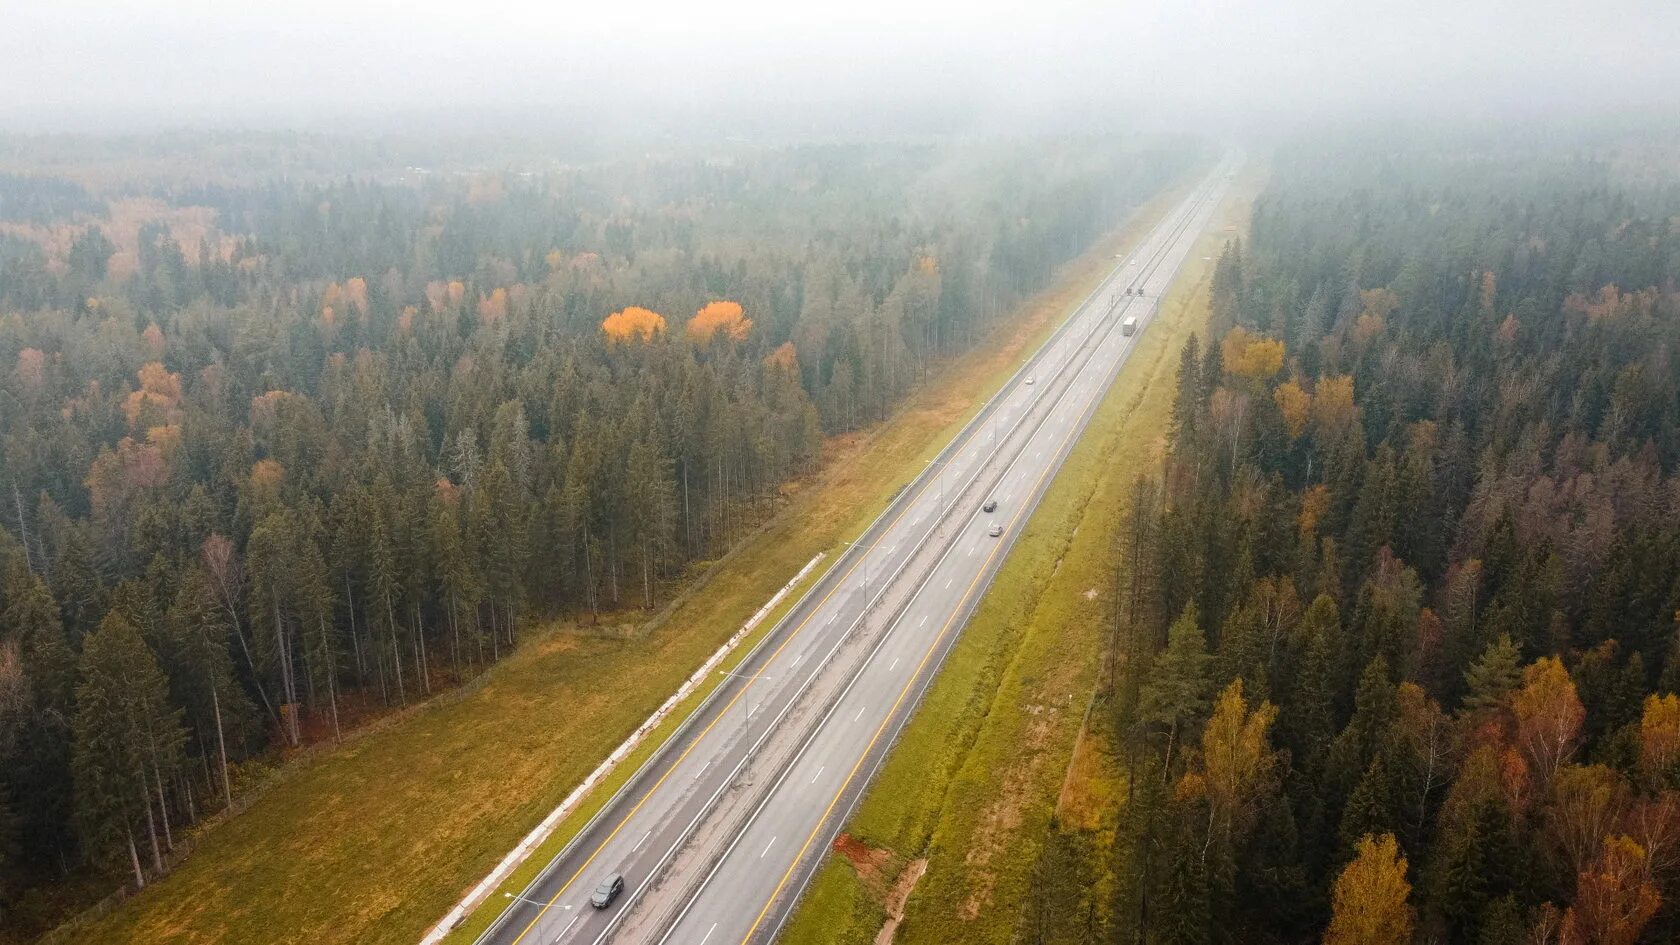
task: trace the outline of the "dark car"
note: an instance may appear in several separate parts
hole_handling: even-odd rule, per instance
[[[621,874],[613,873],[608,876],[596,889],[591,895],[589,902],[595,909],[606,909],[624,889],[624,880]]]
[[[996,499],[988,499],[983,505],[983,511],[987,513],[995,512],[998,503]]]

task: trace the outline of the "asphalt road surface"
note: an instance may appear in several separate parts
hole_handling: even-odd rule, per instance
[[[680,729],[522,893],[479,940],[480,945],[629,942],[671,945],[736,945],[773,939],[838,828],[873,774],[1038,501],[1126,358],[1222,196],[1235,162],[1226,160],[1170,212],[956,438],[847,550]],[[608,909],[591,908],[588,897],[605,876],[622,873],[626,888]],[[1137,320],[1133,335],[1121,329],[1127,319]]]

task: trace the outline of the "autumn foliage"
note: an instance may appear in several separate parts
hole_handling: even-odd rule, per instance
[[[632,306],[610,315],[602,322],[601,327],[610,343],[621,344],[634,340],[649,341],[666,331],[666,320],[660,315],[648,309]]]
[[[1585,711],[1568,672],[1559,660],[1547,656],[1528,667],[1524,675],[1524,686],[1512,697],[1512,709],[1516,719],[1518,742],[1543,781],[1549,781],[1561,765],[1568,760],[1575,750],[1585,716]]]
[[[1250,708],[1244,697],[1243,682],[1240,678],[1233,681],[1219,696],[1203,734],[1202,749],[1207,797],[1211,807],[1213,823],[1228,834],[1241,833],[1253,815],[1253,804],[1272,771],[1275,761],[1267,735],[1277,715],[1277,708],[1266,702]]]
[[[1311,409],[1311,396],[1298,384],[1292,380],[1279,385],[1273,392],[1274,401],[1277,405],[1292,439],[1297,439],[1305,432]]]
[[[1633,945],[1661,904],[1661,897],[1650,881],[1646,853],[1640,845],[1624,834],[1605,838],[1599,855],[1588,868],[1578,874],[1576,904],[1564,915],[1565,930],[1573,924],[1582,941],[1600,945]]]
[[[1400,855],[1395,837],[1390,833],[1378,837],[1366,836],[1359,841],[1355,858],[1343,870],[1334,883],[1332,917],[1323,939],[1324,945],[1408,945],[1416,918],[1409,902],[1411,886],[1406,877],[1408,865],[1406,858]]]
[[[1283,342],[1256,335],[1239,326],[1228,332],[1221,345],[1221,353],[1226,369],[1232,373],[1256,381],[1262,381],[1275,375],[1283,368],[1285,349]]]
[[[1346,431],[1358,417],[1358,411],[1354,397],[1354,386],[1352,377],[1348,375],[1337,375],[1318,379],[1312,397],[1312,419],[1323,435],[1333,437]]]
[[[481,321],[487,324],[492,324],[504,318],[508,310],[508,292],[506,288],[498,287],[478,303],[478,314]]]
[[[138,493],[164,485],[169,479],[169,468],[163,448],[160,443],[123,436],[114,450],[105,450],[95,459],[85,480],[93,507],[99,514],[117,514]]]
[[[732,341],[744,341],[752,329],[752,320],[744,317],[742,306],[736,302],[719,300],[709,303],[703,307],[688,321],[686,329],[689,339],[703,346],[708,344],[719,334]]]
[[[46,373],[45,368],[46,358],[43,352],[37,348],[27,347],[19,351],[16,362],[15,373],[21,385],[27,389],[38,392],[44,387]]]
[[[795,345],[791,342],[786,342],[771,352],[764,360],[767,365],[792,373],[798,373],[798,359]]]
[[[129,394],[122,407],[131,428],[140,425],[142,418],[151,409],[153,415],[171,423],[178,415],[178,409],[182,394],[180,374],[169,372],[160,362],[153,361],[142,366],[137,373],[140,388]]]

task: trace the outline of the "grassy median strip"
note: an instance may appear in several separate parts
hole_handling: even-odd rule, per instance
[[[1185,264],[1178,281],[1042,502],[848,826],[846,842],[828,856],[780,940],[791,945],[871,944],[890,913],[904,915],[893,940],[899,943],[1005,943],[1014,939],[1031,874],[1062,788],[1100,664],[1111,579],[1110,551],[1132,477],[1156,463],[1170,408],[1178,350],[1187,336],[1205,327],[1207,281],[1220,248],[1246,214],[1248,186],[1222,205]],[[897,869],[927,866],[904,905]]]
[[[895,416],[865,433],[832,439],[818,472],[789,488],[786,508],[708,576],[706,584],[645,635],[612,636],[561,623],[537,631],[474,692],[430,707],[343,746],[288,766],[272,789],[244,814],[208,830],[194,853],[174,874],[102,917],[63,931],[57,942],[289,942],[411,945],[471,888],[757,609],[819,551],[833,552],[872,519],[1114,264],[1113,255],[1136,242],[1184,192],[1165,193],[1063,270],[1054,288],[1038,295],[975,351],[940,368]],[[704,690],[691,697],[589,796],[503,889],[518,889],[581,826],[704,696]],[[506,903],[500,889],[451,941],[484,927]],[[761,624],[760,635],[797,599],[799,588]]]

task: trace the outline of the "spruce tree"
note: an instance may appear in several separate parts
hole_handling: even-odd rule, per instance
[[[134,625],[118,614],[111,614],[85,642],[81,659],[81,682],[77,685],[72,766],[75,779],[77,816],[84,845],[96,859],[109,863],[119,861],[125,851],[138,887],[146,883],[136,839],[143,830],[150,842],[154,870],[163,870],[153,806],[167,803],[155,771],[173,767],[181,740],[180,712],[169,705],[167,680]]]
[[[1140,692],[1138,718],[1141,723],[1161,730],[1165,736],[1165,768],[1163,774],[1169,777],[1176,747],[1190,733],[1190,727],[1200,721],[1210,707],[1211,680],[1209,674],[1209,656],[1193,604],[1169,627],[1168,646],[1155,659]]]
[[[1500,635],[1476,660],[1465,673],[1466,695],[1462,707],[1467,713],[1498,707],[1522,682],[1521,659],[1517,647],[1508,635]]]

